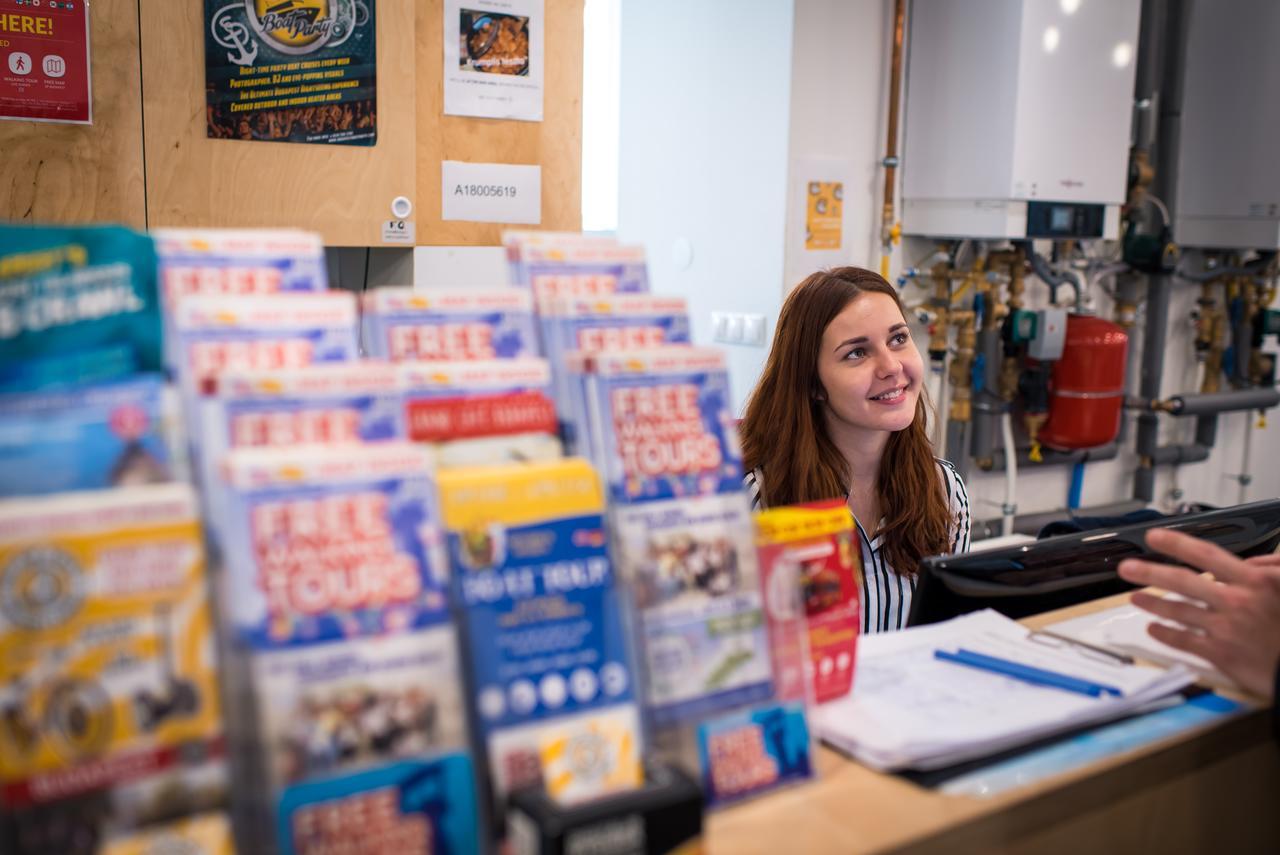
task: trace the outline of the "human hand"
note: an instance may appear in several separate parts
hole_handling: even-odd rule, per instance
[[[1280,554],[1241,559],[1213,544],[1173,530],[1155,529],[1146,534],[1146,543],[1154,550],[1212,574],[1213,579],[1184,568],[1144,560],[1128,559],[1119,564],[1118,574],[1130,583],[1162,589],[1199,602],[1178,602],[1145,592],[1133,593],[1132,600],[1137,607],[1182,625],[1184,630],[1153,622],[1148,628],[1150,636],[1170,646],[1204,658],[1250,693],[1270,700],[1274,692],[1276,670],[1280,660]]]

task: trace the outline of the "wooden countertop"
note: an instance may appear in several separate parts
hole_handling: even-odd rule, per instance
[[[1153,851],[1280,852],[1280,750],[1270,736],[1269,710],[1257,707],[1238,716],[1127,752],[1081,769],[987,798],[942,795],[894,775],[877,773],[824,746],[818,752],[819,779],[709,816],[705,842],[710,853],[794,853],[1018,851],[1046,852]],[[1125,594],[1029,618],[1023,622],[1035,627],[1125,603]]]

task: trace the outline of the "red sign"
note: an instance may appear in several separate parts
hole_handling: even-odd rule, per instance
[[[408,406],[409,436],[414,441],[431,442],[526,433],[555,433],[557,423],[554,405],[546,395],[538,391],[522,391],[489,396],[411,401]]]
[[[0,0],[0,118],[87,124],[91,122],[90,62],[87,0]]]

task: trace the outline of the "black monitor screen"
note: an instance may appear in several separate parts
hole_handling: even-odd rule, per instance
[[[1175,529],[1213,542],[1238,555],[1246,556],[1273,551],[1280,540],[1280,499],[1179,516],[1114,528],[1105,528],[972,553],[928,558],[922,563],[907,625],[929,624],[983,608],[993,608],[1009,617],[1018,618],[1128,590],[1132,588],[1116,575],[1116,565],[1125,558],[1142,556],[1155,557],[1144,541],[1146,531],[1159,527]]]

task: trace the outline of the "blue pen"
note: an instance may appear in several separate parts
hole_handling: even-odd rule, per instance
[[[1091,682],[1086,680],[961,648],[955,653],[939,650],[935,650],[935,658],[1015,678],[1032,684],[1061,689],[1097,698],[1103,694],[1119,697],[1124,694],[1119,688]]]

